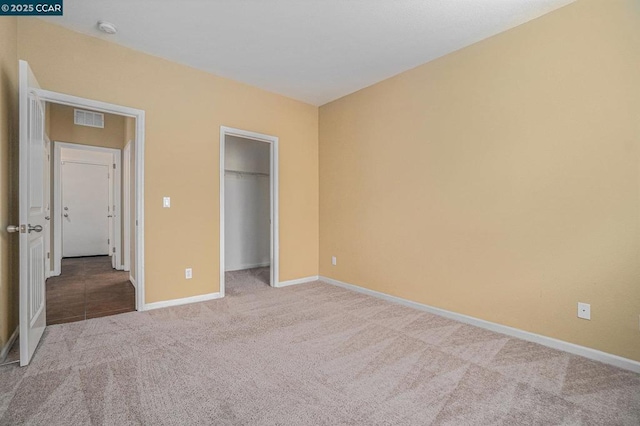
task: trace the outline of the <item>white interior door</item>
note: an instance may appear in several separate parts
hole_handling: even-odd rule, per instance
[[[45,269],[45,245],[43,229],[45,225],[46,207],[44,184],[44,104],[39,99],[35,91],[39,85],[27,62],[19,61],[19,216],[20,224],[18,229],[20,233],[19,273],[20,295],[19,301],[20,365],[25,366],[30,362],[46,326]]]
[[[61,173],[62,193],[62,207],[63,257],[109,255],[110,215],[110,190],[109,167],[105,165],[65,161],[62,165]]]

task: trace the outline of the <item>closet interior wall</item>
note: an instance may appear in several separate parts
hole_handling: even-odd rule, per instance
[[[230,271],[269,266],[270,260],[270,144],[262,142],[228,135],[225,139],[225,270]]]

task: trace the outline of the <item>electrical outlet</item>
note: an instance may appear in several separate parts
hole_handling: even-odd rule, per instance
[[[337,260],[336,256],[332,256],[331,261],[333,266],[336,266],[337,264]]]
[[[192,277],[192,268],[186,268],[185,271],[185,278],[187,279],[191,279]]]
[[[578,302],[578,318],[589,320],[591,319],[590,314],[590,304]]]

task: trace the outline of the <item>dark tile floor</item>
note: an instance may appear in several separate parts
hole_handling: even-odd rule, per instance
[[[47,312],[47,325],[65,323],[129,312],[135,310],[135,290],[129,279],[129,272],[113,270],[111,264],[110,256],[98,256],[96,257],[66,258],[62,260],[61,275],[49,278],[46,282]]]

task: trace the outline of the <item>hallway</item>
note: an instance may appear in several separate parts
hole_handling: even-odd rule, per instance
[[[62,274],[56,277],[52,277],[46,280],[47,316],[47,325],[59,324],[135,311],[135,289],[129,280],[129,272],[113,270],[111,264],[110,256],[67,258],[62,260]]]

